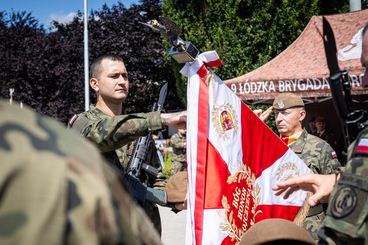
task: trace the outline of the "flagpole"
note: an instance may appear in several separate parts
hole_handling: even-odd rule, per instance
[[[89,110],[89,63],[88,43],[88,8],[87,1],[89,0],[84,0],[84,81],[85,101],[85,111]]]

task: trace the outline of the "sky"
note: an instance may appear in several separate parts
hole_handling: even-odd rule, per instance
[[[56,20],[63,23],[66,23],[72,20],[74,16],[79,9],[83,14],[84,10],[84,0],[0,0],[0,11],[5,11],[9,12],[13,10],[18,11],[24,11],[31,12],[34,17],[42,24],[47,28],[52,20]],[[128,8],[131,4],[139,4],[138,0],[88,0],[88,5],[89,13],[91,9],[96,10],[100,10],[105,2],[110,8],[114,4],[121,2]]]

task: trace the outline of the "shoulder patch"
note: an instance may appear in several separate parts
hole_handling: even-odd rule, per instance
[[[332,201],[332,205],[331,212],[334,217],[338,219],[342,218],[352,213],[355,208],[357,204],[357,196],[356,191],[352,188],[348,186],[343,186],[345,187],[340,188],[335,195]]]
[[[337,155],[335,151],[334,150],[331,154],[331,156],[333,159],[337,158]]]
[[[75,121],[78,117],[78,116],[76,113],[70,120],[68,123],[71,127]]]
[[[91,124],[91,121],[83,114],[78,114],[80,115],[76,115],[70,120],[69,127],[74,129],[83,134],[84,130]]]
[[[368,154],[368,138],[359,138],[354,150],[354,153],[367,154]]]

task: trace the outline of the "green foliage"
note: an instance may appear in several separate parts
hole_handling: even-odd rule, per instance
[[[167,151],[164,155],[163,157],[164,159],[164,167],[162,173],[168,180],[171,176],[172,164],[172,153]]]
[[[169,60],[165,51],[169,46],[168,41],[163,44],[160,36],[139,23],[156,18],[163,13],[179,24],[184,39],[192,41],[201,51],[217,50],[225,65],[214,71],[223,79],[229,79],[246,73],[265,63],[285,49],[302,31],[312,15],[337,13],[347,9],[346,1],[336,0],[327,1],[317,0],[267,0],[263,1],[247,0],[190,0],[186,1],[174,0],[164,0],[161,6],[160,0],[144,0],[128,9],[121,2],[109,8],[106,4],[101,10],[91,13],[89,24],[89,40],[90,62],[97,56],[107,53],[114,53],[123,57],[129,72],[130,86],[130,95],[124,106],[128,112],[148,111],[157,96],[162,80],[166,79],[169,83],[169,92],[165,109],[173,110],[186,105],[186,81],[178,72],[181,66]],[[15,88],[14,99],[29,105],[39,112],[53,117],[65,122],[75,113],[81,112],[84,108],[83,21],[81,12],[68,24],[53,22],[53,29],[46,31],[30,13],[22,12],[7,13],[0,10],[0,75],[3,82],[0,88],[0,97],[9,98],[9,88]]]
[[[268,119],[265,122],[269,128],[270,128],[277,134],[278,134],[275,122],[275,115],[274,110],[270,115]],[[263,111],[264,111],[271,105],[258,104],[254,105],[249,105],[247,106],[253,110],[259,109]]]
[[[73,114],[82,112],[84,108],[83,15],[80,13],[68,24],[53,22],[51,30],[47,32],[30,13],[22,12],[6,13],[0,11],[0,65],[0,73],[3,83],[0,89],[0,97],[9,98],[9,88],[15,88],[14,99],[29,105],[37,111],[55,118],[65,123]],[[134,5],[129,8],[120,3],[111,7],[103,6],[101,10],[92,12],[89,21],[89,41],[90,63],[98,56],[108,53],[117,54],[123,58],[128,69],[130,84],[130,94],[124,105],[125,112],[138,112],[150,110],[154,101],[158,97],[160,86],[163,80],[169,81],[169,93],[165,105],[166,109],[174,110],[181,106],[176,96],[175,79],[171,72],[170,65],[163,55],[164,49],[161,43],[160,35],[143,26],[140,22],[145,22],[162,14],[160,0],[142,0],[139,5]],[[95,92],[90,90],[91,98]]]
[[[176,0],[163,0],[162,6],[164,15],[174,20],[180,27],[182,31],[181,35],[183,39],[192,41],[200,51],[216,50],[225,64],[214,71],[223,79],[229,79],[249,72],[264,64],[288,47],[301,33],[313,15],[328,14],[346,10],[347,1],[299,0],[295,1],[283,0],[266,0],[262,1],[252,0],[190,0],[186,1]],[[185,90],[185,84],[179,79],[177,83],[178,90]]]

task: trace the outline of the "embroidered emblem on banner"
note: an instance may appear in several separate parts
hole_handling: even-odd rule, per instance
[[[211,118],[214,129],[218,136],[224,140],[227,140],[233,137],[237,134],[239,127],[238,116],[235,109],[234,108],[231,104],[227,103],[226,103],[222,105],[215,105],[213,108]]]
[[[275,176],[278,182],[286,181],[287,180],[293,177],[299,176],[300,174],[298,166],[294,163],[290,162],[288,162],[279,166],[277,170],[276,169],[276,174]]]
[[[357,195],[354,189],[350,187],[344,187],[340,188],[335,195],[332,201],[332,205],[331,212],[334,217],[339,219],[344,217],[350,214],[355,208],[357,204]]]
[[[231,129],[234,128],[234,125],[231,114],[227,111],[223,111],[220,116],[220,119],[223,130],[225,130],[226,131]]]
[[[222,200],[222,205],[225,211],[225,218],[226,222],[220,225],[220,229],[228,233],[232,241],[239,242],[243,234],[255,223],[255,219],[258,214],[262,213],[262,211],[256,209],[259,203],[259,196],[261,189],[259,185],[254,183],[256,179],[250,168],[242,164],[241,168],[237,170],[234,174],[228,177],[227,182],[230,191],[229,191],[227,195],[223,195]]]

